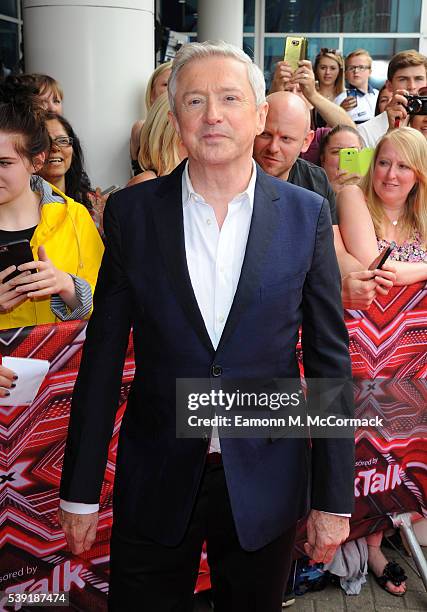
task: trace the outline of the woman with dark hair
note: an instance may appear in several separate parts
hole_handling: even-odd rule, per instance
[[[352,127],[344,125],[337,125],[323,138],[320,147],[320,160],[322,168],[324,169],[335,193],[339,193],[344,186],[350,184],[356,184],[360,181],[360,176],[353,173],[349,173],[345,170],[340,170],[339,165],[339,158],[340,150],[347,148],[355,148],[359,150],[363,149],[363,142],[361,137],[356,129]]]
[[[16,80],[0,84],[0,246],[19,241],[28,241],[32,251],[33,260],[20,265],[12,265],[0,270],[0,329],[37,325],[63,320],[80,319],[89,315],[92,305],[92,296],[103,251],[102,241],[88,212],[84,207],[36,174],[44,164],[46,152],[49,148],[49,136],[45,123],[45,112],[30,83]],[[0,384],[4,384],[1,378],[2,372],[0,367]]]
[[[88,177],[84,169],[84,159],[80,142],[71,125],[65,118],[52,112],[47,112],[45,122],[50,140],[50,150],[39,173],[45,180],[52,184],[74,200],[85,205],[88,209],[92,208],[91,196],[92,188]]]
[[[375,116],[379,115],[384,111],[387,104],[392,97],[392,93],[387,87],[385,83],[379,91],[375,108]]]

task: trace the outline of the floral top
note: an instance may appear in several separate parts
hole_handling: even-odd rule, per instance
[[[412,239],[405,240],[401,245],[397,245],[392,251],[389,257],[391,260],[407,262],[423,262],[427,263],[427,246],[421,242],[420,234],[416,232]],[[384,239],[377,239],[378,248],[381,251],[389,246],[390,242]]]

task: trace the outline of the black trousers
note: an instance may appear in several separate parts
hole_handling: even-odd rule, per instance
[[[254,552],[248,552],[242,549],[239,543],[233,519],[222,465],[207,465],[189,525],[183,541],[177,547],[167,547],[146,539],[136,539],[133,533],[127,533],[113,526],[111,542],[110,567],[109,612],[122,612],[126,610],[137,610],[141,612],[192,612],[194,603],[193,596],[199,565],[203,540],[207,541],[208,562],[211,570],[212,593],[216,612],[280,612],[283,591],[289,571],[295,535],[295,525],[281,536],[261,549]]]

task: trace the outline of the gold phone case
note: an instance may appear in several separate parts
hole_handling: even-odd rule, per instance
[[[294,72],[298,67],[298,62],[301,60],[306,59],[307,53],[307,40],[305,37],[289,36],[285,38],[285,45],[284,60],[288,62]]]

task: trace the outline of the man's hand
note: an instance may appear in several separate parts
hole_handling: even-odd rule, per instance
[[[71,513],[59,508],[58,515],[58,520],[65,534],[67,542],[73,554],[80,554],[89,550],[95,540],[98,521],[98,512],[87,514],[79,514]]]
[[[307,541],[304,545],[304,549],[307,555],[316,563],[327,563],[331,562],[339,545],[347,539],[350,531],[349,526],[349,519],[346,517],[339,516],[316,510],[311,510],[307,522]]]
[[[347,111],[351,110],[357,106],[357,98],[354,96],[348,96],[341,102],[340,106],[346,111]]]
[[[407,103],[407,98],[404,96],[409,94],[406,90],[396,90],[393,94],[392,98],[388,102],[385,109],[387,113],[389,125],[389,129],[393,129],[397,127],[402,127],[408,125],[409,120],[409,116],[406,109]],[[396,120],[398,120],[398,124],[397,126]]]

